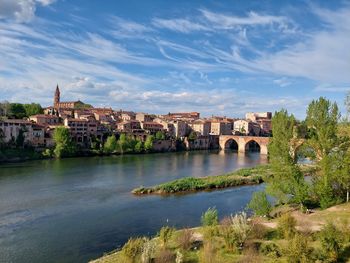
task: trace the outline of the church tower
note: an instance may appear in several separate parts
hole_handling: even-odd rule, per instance
[[[57,83],[57,85],[54,97],[54,105],[53,105],[55,109],[58,109],[59,108],[60,98],[60,91],[58,85]]]

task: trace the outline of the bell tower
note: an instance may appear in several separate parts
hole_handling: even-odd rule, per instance
[[[55,94],[54,97],[54,105],[53,105],[55,109],[58,109],[59,108],[60,98],[60,91],[57,83]]]

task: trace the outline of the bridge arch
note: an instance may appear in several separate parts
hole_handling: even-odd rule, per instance
[[[236,151],[240,150],[239,149],[239,142],[233,138],[230,138],[226,140],[224,145],[224,149],[226,150],[230,149]]]
[[[232,140],[234,140],[238,145],[238,151],[243,153],[246,152],[247,143],[249,145],[250,142],[253,141],[260,146],[260,154],[267,154],[268,150],[267,146],[269,142],[269,137],[248,136],[227,135],[220,135],[219,138],[219,144],[221,149],[227,149],[227,147]]]
[[[261,147],[259,143],[256,140],[252,139],[246,142],[244,148],[245,146],[245,151],[254,151],[259,152],[261,151]]]

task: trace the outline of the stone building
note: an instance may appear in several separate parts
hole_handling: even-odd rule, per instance
[[[206,120],[198,120],[191,122],[189,125],[192,129],[194,131],[200,134],[200,135],[207,136],[210,134],[211,129],[211,125],[210,121]]]
[[[163,125],[159,123],[153,122],[141,122],[141,129],[145,130],[151,133],[152,134],[154,134],[159,131],[163,131]]]
[[[141,122],[152,122],[153,120],[152,116],[150,114],[144,113],[136,113],[136,115],[135,119]]]
[[[29,117],[29,120],[41,125],[47,126],[50,125],[59,125],[60,123],[60,119],[59,117],[55,115],[43,114],[37,114],[39,115],[34,115]]]
[[[74,101],[62,102],[60,100],[60,91],[58,85],[57,86],[55,91],[53,108],[57,110],[64,109],[71,109],[82,108],[86,105],[84,103],[79,100],[78,101]]]
[[[213,121],[211,121],[211,129],[210,134],[213,135],[228,135],[232,134],[233,126],[231,122],[223,120],[218,120],[220,121],[215,120]]]
[[[89,145],[90,142],[92,137],[97,137],[97,128],[98,124],[99,123],[94,120],[80,119],[69,118],[65,118],[67,119],[64,119],[64,126],[68,128],[69,128],[72,139],[79,144],[84,145]]]

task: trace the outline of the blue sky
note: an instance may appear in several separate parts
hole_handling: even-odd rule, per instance
[[[313,99],[323,96],[336,101],[342,109],[345,95],[350,88],[350,1],[173,1],[51,0],[0,0],[0,100],[24,102],[39,102],[46,106],[51,105],[55,87],[58,82],[61,89],[62,100],[82,100],[97,106],[111,106],[116,109],[163,113],[171,111],[199,111],[205,116],[216,115],[241,116],[248,111],[274,111],[284,107],[300,118],[304,117],[307,104]]]

